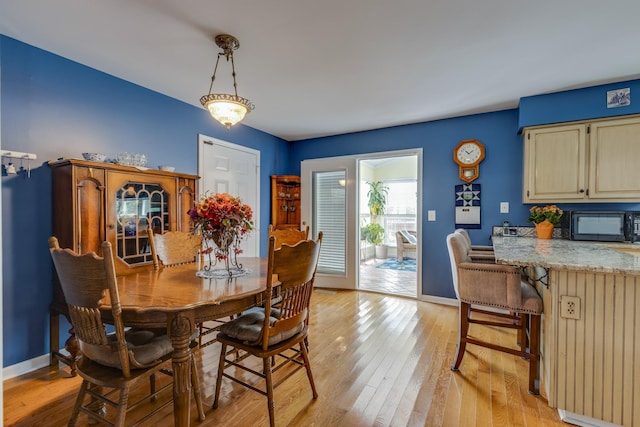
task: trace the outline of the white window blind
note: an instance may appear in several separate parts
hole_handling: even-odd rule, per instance
[[[329,172],[313,172],[313,179],[313,236],[316,237],[319,231],[323,232],[322,245],[317,269],[318,273],[335,274],[345,274],[346,253],[346,196],[345,189],[346,175],[345,171],[331,171]]]

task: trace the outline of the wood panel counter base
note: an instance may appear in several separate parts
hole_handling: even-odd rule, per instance
[[[609,425],[640,426],[640,317],[636,314],[640,305],[640,256],[622,251],[623,245],[571,241],[551,239],[542,244],[537,238],[494,238],[494,245],[497,262],[525,267],[543,300],[544,311],[542,326],[542,393],[553,407],[570,422],[580,425]],[[549,274],[545,280],[535,280],[545,274]]]

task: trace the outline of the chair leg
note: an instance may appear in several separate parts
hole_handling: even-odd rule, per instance
[[[313,378],[306,346],[305,342],[300,343],[300,348],[308,378],[311,386],[314,399],[317,399],[318,395]]]
[[[156,381],[155,383],[156,378],[155,374],[151,374],[149,378],[150,384],[150,389],[151,399],[150,397],[151,402],[155,402],[157,400],[157,396],[155,395],[156,391],[156,386],[155,388],[156,383]]]
[[[227,349],[227,345],[223,343],[221,349],[218,371],[217,374],[216,385],[214,401],[212,406],[215,410],[218,406],[219,396],[221,389],[221,385],[222,381],[225,362],[225,356]]]
[[[275,427],[275,405],[273,395],[273,385],[271,367],[270,362],[270,358],[263,358],[263,372],[265,377],[267,397],[268,412],[269,412],[270,427]]]
[[[129,387],[125,387],[120,390],[120,395],[118,403],[118,406],[114,422],[114,426],[120,427],[124,426],[127,409],[129,394]]]
[[[540,354],[539,347],[540,349],[540,331],[541,315],[530,315],[531,322],[529,342],[529,350],[530,356],[529,365],[529,393],[533,395],[539,395],[539,376]]]
[[[83,401],[87,388],[90,384],[85,380],[83,380],[74,406],[72,412],[70,419],[68,423],[68,427],[72,427],[76,425],[78,414],[79,416],[79,411]]]
[[[459,325],[459,335],[457,348],[456,355],[454,363],[451,367],[451,370],[458,371],[462,360],[465,353],[466,345],[466,340],[468,332],[469,326],[469,322],[468,320],[470,305],[467,303],[460,301],[459,314],[460,318]]]
[[[93,414],[96,414],[93,416],[89,416],[88,424],[93,425],[98,424],[100,421],[99,417],[105,417],[107,413],[106,403],[101,400],[92,396],[91,396],[90,400],[85,407],[89,411]],[[87,389],[86,387],[85,392],[97,395],[104,395],[104,388],[95,384],[88,382]],[[80,408],[82,409],[82,404]]]
[[[204,421],[205,417],[201,395],[200,384],[200,380],[197,372],[195,355],[191,352],[191,375],[192,387],[198,413],[198,417],[200,421]]]
[[[524,351],[528,348],[527,332],[529,315],[525,313],[514,313],[518,316],[519,328],[517,334],[517,345],[520,346],[521,350]]]

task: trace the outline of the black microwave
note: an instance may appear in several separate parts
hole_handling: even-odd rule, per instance
[[[623,242],[633,242],[640,241],[640,212],[624,211],[565,211],[561,220],[561,226],[568,230],[570,240],[598,241]]]

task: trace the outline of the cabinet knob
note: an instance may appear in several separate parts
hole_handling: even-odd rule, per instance
[[[108,227],[110,229],[114,229],[115,227],[116,226],[112,223],[113,224],[109,224]]]
[[[584,189],[580,189],[579,192],[579,193],[583,193],[586,191]]]

